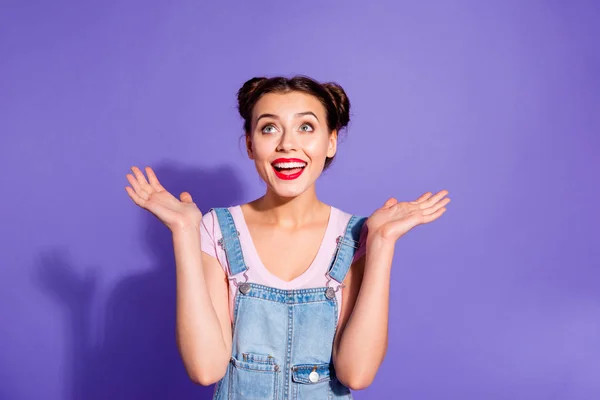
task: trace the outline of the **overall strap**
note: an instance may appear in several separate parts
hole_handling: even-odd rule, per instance
[[[239,238],[239,231],[237,231],[233,218],[230,212],[227,208],[212,208],[215,212],[222,234],[222,238],[218,240],[218,244],[225,252],[229,266],[230,273],[231,277],[244,272],[248,269],[244,261],[241,245]]]
[[[348,222],[344,235],[337,238],[337,247],[332,265],[327,275],[339,283],[342,284],[348,272],[356,252],[359,246],[360,234],[363,226],[367,218],[353,215]]]

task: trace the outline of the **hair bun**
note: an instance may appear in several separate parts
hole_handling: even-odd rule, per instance
[[[341,130],[348,125],[350,118],[349,109],[350,111],[350,103],[349,99],[344,90],[341,86],[333,82],[329,82],[322,85],[328,92],[336,108],[338,116],[338,127],[336,127],[337,130]]]
[[[243,118],[249,110],[248,108],[251,107],[253,96],[257,91],[262,84],[268,80],[267,78],[263,77],[255,77],[246,81],[241,88],[237,91],[238,109],[240,114]]]

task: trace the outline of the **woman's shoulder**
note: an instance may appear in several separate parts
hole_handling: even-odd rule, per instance
[[[216,207],[210,208],[210,209],[203,213],[203,217],[202,218],[203,220],[212,221],[216,220],[217,216],[217,213],[229,212],[231,214],[237,213],[241,208],[242,204],[238,205],[226,206]]]
[[[344,236],[349,233],[351,237],[351,239],[355,241],[357,249],[353,260],[359,260],[366,252],[366,237],[368,235],[365,222],[367,218],[357,214],[342,210],[331,205],[332,209],[332,215],[338,215],[335,219],[335,228],[338,236]]]
[[[333,221],[336,226],[337,231],[344,232],[348,229],[350,224],[358,228],[360,232],[366,220],[366,218],[358,214],[343,210],[334,206],[331,206],[332,214]]]
[[[336,215],[338,219],[345,222],[346,223],[348,223],[353,216],[356,220],[362,220],[366,219],[366,218],[359,214],[350,212],[345,210],[343,210],[332,205],[330,205],[330,206],[332,210],[332,215]]]
[[[203,214],[201,221],[203,228],[212,233],[212,236],[218,236],[221,230],[220,223],[225,223],[230,215],[234,223],[239,225],[241,216],[241,205],[232,205],[234,206],[215,207],[210,209]]]

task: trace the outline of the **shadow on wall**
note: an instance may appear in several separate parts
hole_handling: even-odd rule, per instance
[[[41,255],[37,266],[37,280],[46,292],[64,307],[68,328],[68,381],[71,400],[144,399],[211,399],[214,388],[195,385],[188,378],[177,350],[175,339],[175,266],[170,231],[157,219],[146,211],[143,237],[155,258],[154,266],[148,271],[125,278],[116,285],[107,301],[103,323],[102,340],[96,346],[92,340],[92,303],[98,283],[98,268],[81,277],[68,258],[68,251]],[[239,204],[243,197],[243,189],[233,170],[227,167],[213,169],[185,168],[170,163],[153,168],[166,189],[176,196],[183,191],[189,191],[204,214],[211,207]],[[138,207],[131,201],[132,213]],[[124,190],[123,195],[129,201]]]
[[[9,392],[7,388],[5,393],[5,388],[0,388],[0,399],[11,399],[16,397],[9,395],[10,391]]]

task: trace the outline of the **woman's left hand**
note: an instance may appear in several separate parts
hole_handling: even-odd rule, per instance
[[[438,219],[446,210],[446,206],[451,200],[446,197],[449,191],[443,190],[433,195],[429,192],[424,194],[416,200],[411,202],[399,202],[394,198],[388,199],[383,206],[371,215],[366,222],[369,239],[380,238],[387,242],[394,242],[413,228],[419,225],[429,223]]]

